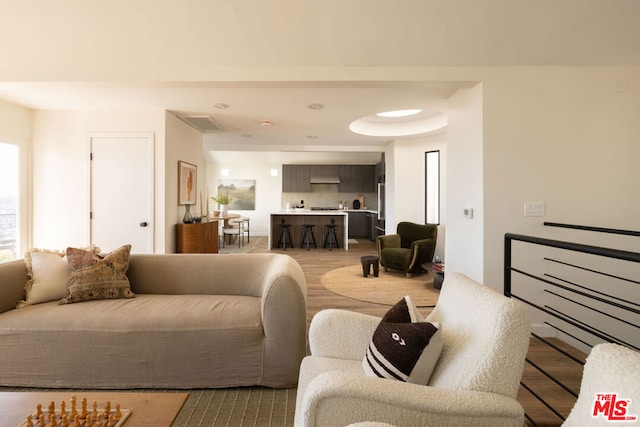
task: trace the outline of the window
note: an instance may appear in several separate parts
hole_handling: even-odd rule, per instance
[[[440,153],[439,149],[434,151],[425,152],[425,222],[431,224],[439,224],[440,220]]]
[[[17,145],[8,144],[0,142],[0,262],[4,262],[16,259],[18,239],[18,178],[19,150]]]

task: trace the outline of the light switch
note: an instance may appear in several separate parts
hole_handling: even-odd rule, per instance
[[[533,217],[541,217],[545,215],[545,206],[544,202],[538,201],[524,201],[524,216]]]
[[[465,218],[472,219],[473,217],[473,208],[465,208],[463,212]]]

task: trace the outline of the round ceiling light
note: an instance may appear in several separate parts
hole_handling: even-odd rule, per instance
[[[446,113],[436,112],[425,112],[421,110],[410,115],[398,116],[383,116],[376,114],[358,119],[354,121],[349,125],[349,129],[355,133],[368,136],[391,137],[397,137],[418,135],[437,131],[446,127],[448,122]]]
[[[214,105],[215,108],[222,109],[227,109],[231,107],[227,104],[223,103],[218,103]]]
[[[376,115],[380,117],[396,118],[397,117],[406,117],[414,115],[419,113],[422,112],[422,109],[407,109],[403,110],[397,110],[378,113]]]
[[[315,110],[319,110],[324,108],[324,105],[319,103],[313,103],[306,106],[310,109]]]
[[[268,120],[262,120],[261,122],[260,120],[260,125],[263,126],[270,126],[274,123],[272,121]]]

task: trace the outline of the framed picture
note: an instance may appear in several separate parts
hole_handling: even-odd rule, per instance
[[[218,179],[217,184],[217,188],[218,194],[228,194],[231,200],[228,206],[229,209],[234,210],[255,210],[256,186],[256,181],[249,179]]]
[[[178,161],[178,205],[195,205],[197,200],[196,194],[197,192],[197,166],[183,161]]]

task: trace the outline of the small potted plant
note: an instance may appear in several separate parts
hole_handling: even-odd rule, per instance
[[[227,206],[231,200],[231,197],[230,197],[228,192],[224,193],[220,193],[216,196],[212,196],[211,199],[216,202],[218,203],[220,210],[220,215],[222,216],[226,216],[228,212]]]

